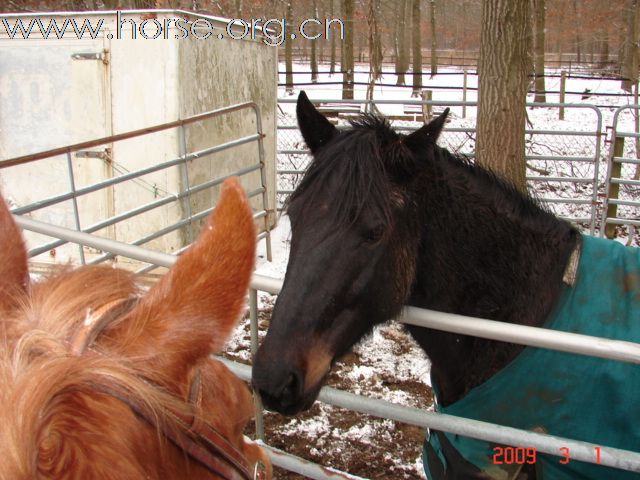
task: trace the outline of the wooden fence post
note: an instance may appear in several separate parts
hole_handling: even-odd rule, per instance
[[[432,105],[423,103],[422,106],[422,113],[424,124],[430,121],[432,117]],[[423,101],[432,101],[432,90],[423,90],[421,93],[421,97]]]
[[[612,180],[621,177],[622,167],[622,163],[614,161],[616,157],[622,157],[624,154],[624,150],[625,138],[615,136],[614,143],[613,157],[611,160],[611,171],[608,176],[609,186],[609,193],[607,201],[608,204],[606,213],[606,218],[615,218],[617,215],[617,205],[612,203],[611,200],[617,200],[619,197],[619,183],[612,182]],[[607,238],[611,239],[615,238],[616,228],[616,224],[605,224],[605,234]]]

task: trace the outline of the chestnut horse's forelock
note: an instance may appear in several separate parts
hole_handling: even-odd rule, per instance
[[[0,380],[4,386],[14,384],[12,389],[3,388],[0,397],[6,406],[13,405],[14,435],[20,442],[3,446],[23,467],[25,476],[30,469],[26,463],[35,462],[53,465],[52,458],[70,453],[54,451],[55,437],[62,432],[48,432],[54,437],[52,441],[44,441],[43,452],[30,451],[37,442],[35,437],[43,433],[39,424],[56,415],[56,411],[65,409],[65,399],[74,394],[88,398],[108,396],[130,408],[134,416],[140,417],[156,429],[158,437],[164,436],[206,467],[223,478],[255,478],[241,456],[212,426],[194,413],[196,405],[182,400],[153,383],[169,383],[155,371],[147,371],[131,364],[130,360],[105,352],[98,338],[102,330],[121,321],[136,302],[138,291],[130,273],[108,267],[86,267],[75,271],[64,269],[46,281],[34,284],[29,295],[15,299],[21,305],[17,314],[11,314],[0,331],[5,345],[0,356]],[[200,397],[198,381],[189,396]],[[126,420],[114,417],[113,424]],[[5,422],[2,428],[13,428]],[[195,370],[191,378],[200,375]]]
[[[157,413],[141,402],[126,389],[110,381],[108,384],[97,383],[92,386],[96,391],[106,394],[121,401],[128,406],[140,417],[160,432],[177,447],[212,472],[228,480],[232,480],[238,477],[247,480],[262,478],[263,471],[256,469],[253,475],[240,452],[232,445],[211,425],[197,416],[193,411],[186,416],[182,412],[165,409],[161,413],[169,418],[172,422],[157,422]],[[109,324],[128,312],[136,304],[136,297],[111,301],[94,312],[88,309],[85,319],[69,341],[71,352],[75,355],[84,355],[93,342]],[[196,369],[193,377],[188,386],[188,405],[192,408],[199,407],[202,400],[202,388],[200,370]]]

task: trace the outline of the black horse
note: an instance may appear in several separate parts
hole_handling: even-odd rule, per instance
[[[393,131],[385,119],[369,115],[351,123],[353,128],[340,132],[317,111],[302,91],[297,104],[298,124],[314,159],[286,206],[292,229],[290,257],[283,287],[275,306],[269,331],[254,362],[253,384],[268,408],[290,415],[311,407],[333,363],[376,325],[398,316],[404,304],[530,326],[544,326],[621,339],[640,341],[638,310],[623,311],[613,296],[588,314],[587,328],[572,323],[579,314],[572,309],[568,320],[558,320],[560,310],[576,295],[579,303],[600,291],[597,282],[614,264],[609,255],[622,259],[618,269],[627,273],[620,303],[640,304],[640,252],[613,242],[582,236],[574,227],[487,170],[436,145],[449,110],[407,137]],[[611,412],[598,411],[600,402],[640,397],[640,366],[548,351],[412,326],[406,326],[432,361],[432,378],[439,410],[512,426],[546,432],[640,451],[640,427],[605,429]],[[425,448],[425,467],[429,478],[494,478],[498,469],[513,471],[527,466],[530,478],[571,478],[624,478],[627,473],[528,451],[528,461],[500,462],[493,445],[432,431]],[[594,274],[585,274],[587,256],[601,258]],[[575,277],[588,279],[586,292],[575,287]],[[549,413],[544,408],[566,404],[566,408]],[[629,413],[622,407],[620,425]],[[621,390],[612,379],[625,381]],[[572,405],[587,398],[588,405]]]

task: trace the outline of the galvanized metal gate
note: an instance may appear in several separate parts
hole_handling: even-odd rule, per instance
[[[241,144],[257,142],[257,156],[260,160],[249,168],[228,174],[243,175],[259,171],[263,176],[261,145],[262,135],[257,107],[253,104],[242,104],[156,127],[160,129],[181,128],[188,123],[246,108],[256,111],[257,129],[255,134],[195,152],[184,152],[180,157],[136,172],[128,172],[86,187],[74,188],[74,173],[69,161],[72,152],[146,133],[140,131],[90,142],[0,163],[0,168],[34,162],[47,156],[63,154],[70,172],[69,190],[64,194],[15,209],[18,223],[24,228],[57,239],[31,250],[31,255],[41,254],[61,242],[73,242],[82,246],[99,250],[88,262],[104,261],[116,255],[135,259],[150,265],[139,270],[144,271],[160,266],[169,267],[176,259],[171,254],[150,251],[139,246],[150,240],[146,237],[125,243],[92,235],[99,227],[95,225],[74,231],[29,218],[28,213],[61,202],[76,202],[79,197],[119,183],[138,179],[147,173],[173,168],[184,170],[189,162]],[[627,451],[479,422],[401,406],[324,387],[320,395],[320,401],[366,413],[420,426],[442,430],[508,445],[537,448],[540,452],[559,455],[562,448],[570,448],[574,460],[596,462],[594,452],[599,449],[599,464],[640,472],[640,453]],[[640,345],[573,334],[471,318],[408,307],[401,320],[406,323],[511,342],[640,364]],[[590,167],[585,170],[544,175],[531,175],[530,181],[593,186],[584,193],[584,202],[575,202],[576,206],[585,205],[587,210],[577,210],[575,221],[592,230],[597,206],[598,174],[601,143],[601,117],[596,113],[598,129],[593,131],[565,132],[567,138],[578,138],[593,149],[575,157]],[[132,211],[105,219],[100,224],[101,228],[166,204],[180,205],[186,215],[182,219],[155,232],[158,236],[179,229],[191,237],[190,228],[211,211],[212,207],[196,212],[188,210],[191,196],[221,183],[228,175],[223,175],[197,185],[190,185],[187,177],[183,190],[163,196]],[[267,446],[275,464],[311,478],[356,478],[350,475],[315,465]],[[252,349],[254,353],[258,346],[257,291],[278,294],[283,280],[254,275],[250,295]],[[262,187],[248,193],[253,197],[262,197],[262,208],[257,209],[256,218],[266,218],[268,210],[265,183],[262,176]],[[464,149],[472,146],[472,129],[460,129],[447,132],[449,136],[458,135]],[[547,151],[538,151],[527,156],[533,161],[555,162],[559,156]],[[250,379],[250,366],[227,362],[234,372],[244,379]],[[279,154],[304,156],[299,137],[291,149],[280,148]],[[530,131],[528,135],[550,138],[557,134],[540,129]],[[282,176],[299,176],[304,167],[302,163],[291,171],[281,171]],[[261,408],[258,400],[258,437],[262,436],[260,420]],[[264,238],[269,242],[269,225],[265,223]],[[618,178],[613,173],[606,178]],[[287,133],[293,128],[282,128]],[[570,199],[560,196],[563,202]]]
[[[181,120],[47,151],[6,160],[0,162],[0,170],[11,168],[13,177],[22,174],[27,180],[29,171],[39,167],[39,162],[46,159],[58,162],[58,170],[67,171],[68,189],[59,194],[39,199],[31,204],[18,206],[11,210],[15,215],[32,216],[70,204],[75,230],[87,233],[97,233],[114,239],[112,227],[121,227],[117,238],[133,245],[148,245],[155,241],[154,248],[178,253],[195,239],[194,230],[213,209],[212,203],[217,186],[230,176],[239,176],[250,198],[259,197],[261,202],[253,201],[255,220],[261,219],[262,229],[258,239],[267,239],[267,256],[271,259],[270,225],[268,215],[270,211],[265,170],[262,123],[258,106],[252,102],[244,103],[191,116]],[[124,164],[111,175],[81,187],[77,187],[77,169],[82,167],[82,163],[91,160],[107,163],[111,161],[108,154],[86,155],[97,147],[111,146],[121,142],[177,130],[181,154],[176,158],[156,163],[152,156],[146,167],[129,172]],[[236,138],[224,143],[193,151],[188,150],[185,128],[219,117],[232,115],[239,112],[254,113],[256,133]],[[215,162],[214,154],[250,143],[256,143],[255,162],[239,169],[218,169],[214,177],[196,185],[190,175],[192,168],[205,161]],[[150,201],[96,219],[91,211],[92,193],[112,192],[117,187],[120,195],[133,196],[141,190]],[[99,248],[90,249],[79,243],[77,255],[70,258],[79,263],[98,263],[115,258],[116,254]],[[54,257],[57,249],[68,242],[56,238],[31,249],[28,254],[32,259],[47,253]],[[126,222],[132,218],[138,223],[152,223],[152,231],[135,237],[137,229],[133,229]],[[167,183],[161,188],[155,182],[159,173],[177,178],[175,182]],[[82,213],[91,212],[91,222],[88,226]],[[144,272],[157,268],[152,264],[137,271]],[[171,239],[164,242],[157,242],[171,235]],[[82,202],[86,203],[83,209],[79,208]],[[40,238],[31,238],[33,244]]]
[[[632,231],[640,227],[640,136],[637,128],[639,105],[627,105],[617,109],[614,114],[609,143],[609,150],[607,154],[607,171],[605,183],[606,187],[602,209],[600,229],[601,234],[605,234],[610,238],[614,236],[617,228],[626,228]]]

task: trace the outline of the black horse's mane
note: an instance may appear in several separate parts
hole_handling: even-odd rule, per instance
[[[341,208],[331,210],[338,228],[344,228],[351,224],[366,204],[384,222],[390,221],[392,206],[388,199],[394,194],[394,186],[390,178],[390,173],[400,171],[418,171],[424,167],[427,155],[421,156],[413,155],[402,141],[405,136],[394,131],[386,118],[377,115],[365,114],[350,122],[351,128],[340,132],[335,138],[317,151],[302,180],[285,204],[285,208],[290,214],[292,208],[304,212],[307,208],[318,207],[317,199],[322,197],[322,191],[326,182],[339,182],[338,188],[332,191],[335,195],[332,201]],[[448,185],[455,184],[468,189],[472,183],[480,195],[490,198],[510,216],[516,216],[524,222],[533,221],[557,220],[545,205],[536,198],[522,192],[488,168],[479,165],[465,155],[451,152],[445,148],[435,147],[433,166],[440,181],[433,182],[428,188],[449,188]]]
[[[391,129],[387,120],[377,116],[364,114],[359,120],[350,121],[352,128],[341,132],[317,152],[298,186],[288,199],[285,208],[290,214],[294,209],[302,214],[309,208],[315,208],[327,182],[338,182],[333,200],[340,208],[332,209],[332,214],[336,216],[335,224],[340,227],[346,227],[354,221],[365,205],[372,210],[385,222],[391,221],[391,208],[388,199],[392,192],[392,186],[388,180],[386,173],[387,167],[382,149],[388,144],[399,141],[401,137]]]

